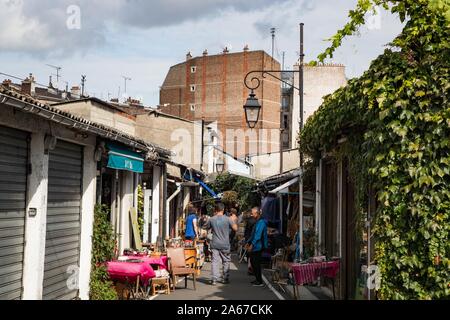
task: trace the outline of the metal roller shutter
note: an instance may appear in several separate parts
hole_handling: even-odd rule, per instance
[[[0,300],[11,300],[20,299],[22,294],[22,281],[24,252],[26,197],[27,179],[28,147],[28,134],[24,132],[0,126]]]
[[[82,162],[83,156],[82,147],[62,141],[58,141],[56,148],[50,152],[49,163],[48,200],[45,261],[43,295],[43,300],[68,300],[76,298],[79,291],[69,286],[71,274],[68,270],[72,266],[79,266],[81,222],[80,222],[82,179]]]

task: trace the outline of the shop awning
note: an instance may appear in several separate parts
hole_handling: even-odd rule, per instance
[[[209,194],[215,198],[218,198],[218,195],[210,188],[209,188],[207,184],[202,181],[198,178],[194,177],[194,180],[202,186]]]
[[[111,144],[108,144],[107,146],[109,150],[108,157],[108,163],[107,167],[113,169],[129,171],[139,173],[144,173],[144,157],[138,153],[137,153],[126,148]]]
[[[292,185],[298,182],[299,181],[299,177],[297,177],[293,179],[280,186],[273,190],[269,192],[270,194],[287,193],[289,192],[289,190],[288,188]]]

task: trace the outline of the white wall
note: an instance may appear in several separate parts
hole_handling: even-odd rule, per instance
[[[122,190],[121,198],[119,218],[120,229],[119,230],[119,253],[121,254],[124,249],[131,248],[131,232],[130,214],[129,212],[132,207],[133,209],[134,198],[133,172],[123,171],[121,173],[121,192]]]
[[[46,228],[47,203],[48,183],[48,162],[49,156],[44,154],[44,133],[40,132],[31,135],[30,155],[30,159],[32,166],[32,173],[28,178],[28,198],[27,211],[31,208],[37,209],[37,215],[34,217],[26,217],[25,236],[26,243],[24,257],[23,286],[24,287],[23,296],[23,300],[36,300],[41,299],[43,286],[44,264],[45,250]]]
[[[83,172],[83,191],[81,217],[81,239],[80,258],[79,281],[79,295],[82,300],[89,300],[89,286],[91,267],[92,241],[93,232],[94,214],[96,199],[96,180],[97,164],[94,160],[95,148],[94,146],[86,146],[84,149]]]
[[[159,226],[160,220],[159,222],[160,212],[160,198],[160,180],[162,172],[160,167],[155,166],[153,172],[153,184],[152,207],[151,222],[152,234],[151,243],[156,243],[159,232]]]
[[[277,153],[265,154],[253,156],[249,158],[250,162],[254,167],[254,178],[261,180],[275,175],[280,174],[280,154],[278,151]],[[289,150],[284,152],[283,153],[283,173],[294,169],[299,168],[300,164],[299,150]]]
[[[226,169],[229,173],[237,175],[245,176],[250,177],[252,173],[252,167],[240,161],[235,160],[234,158],[228,155],[224,155],[224,161],[226,165]]]
[[[348,83],[345,74],[345,67],[341,65],[324,65],[315,67],[311,66],[304,66],[304,123],[306,123],[307,119],[318,109],[323,102],[323,99],[326,95],[331,94]],[[294,93],[292,116],[292,143],[291,148],[293,149],[298,148],[297,137],[298,139],[299,125],[299,108],[300,100],[298,91],[294,89]],[[299,73],[295,73],[294,80],[294,86],[299,87]],[[293,70],[299,70],[299,66],[295,65]]]

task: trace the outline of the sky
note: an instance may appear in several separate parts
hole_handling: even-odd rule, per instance
[[[270,28],[276,28],[274,57],[282,63],[282,53],[285,52],[285,69],[291,69],[299,55],[299,22],[304,23],[306,61],[314,60],[328,45],[326,40],[347,22],[349,10],[355,7],[357,0],[138,0],[0,0],[0,72],[24,78],[30,73],[34,74],[38,83],[48,84],[50,74],[57,72],[46,64],[61,67],[61,80],[58,87],[80,85],[81,75],[87,75],[86,90],[89,95],[104,99],[113,98],[125,95],[123,76],[131,78],[127,83],[127,94],[135,98],[141,98],[146,106],[157,106],[159,102],[159,90],[170,67],[185,60],[187,51],[194,56],[200,56],[206,48],[210,54],[220,54],[225,46],[232,52],[241,52],[246,44],[252,50],[264,50],[271,55],[272,47]],[[361,75],[401,30],[402,26],[396,17],[385,11],[380,11],[377,17],[367,17],[368,27],[363,27],[357,35],[347,39],[329,62],[345,64],[348,79]],[[8,77],[0,74],[0,81]]]

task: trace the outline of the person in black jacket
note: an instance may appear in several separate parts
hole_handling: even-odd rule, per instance
[[[259,208],[256,208],[252,209],[251,214],[247,219],[245,228],[244,233],[245,243],[247,243],[250,239],[252,235],[253,231],[253,229],[257,221],[256,216],[256,211],[259,211]],[[248,253],[247,252],[248,264],[248,273],[249,275],[253,275],[253,271],[249,257]]]

